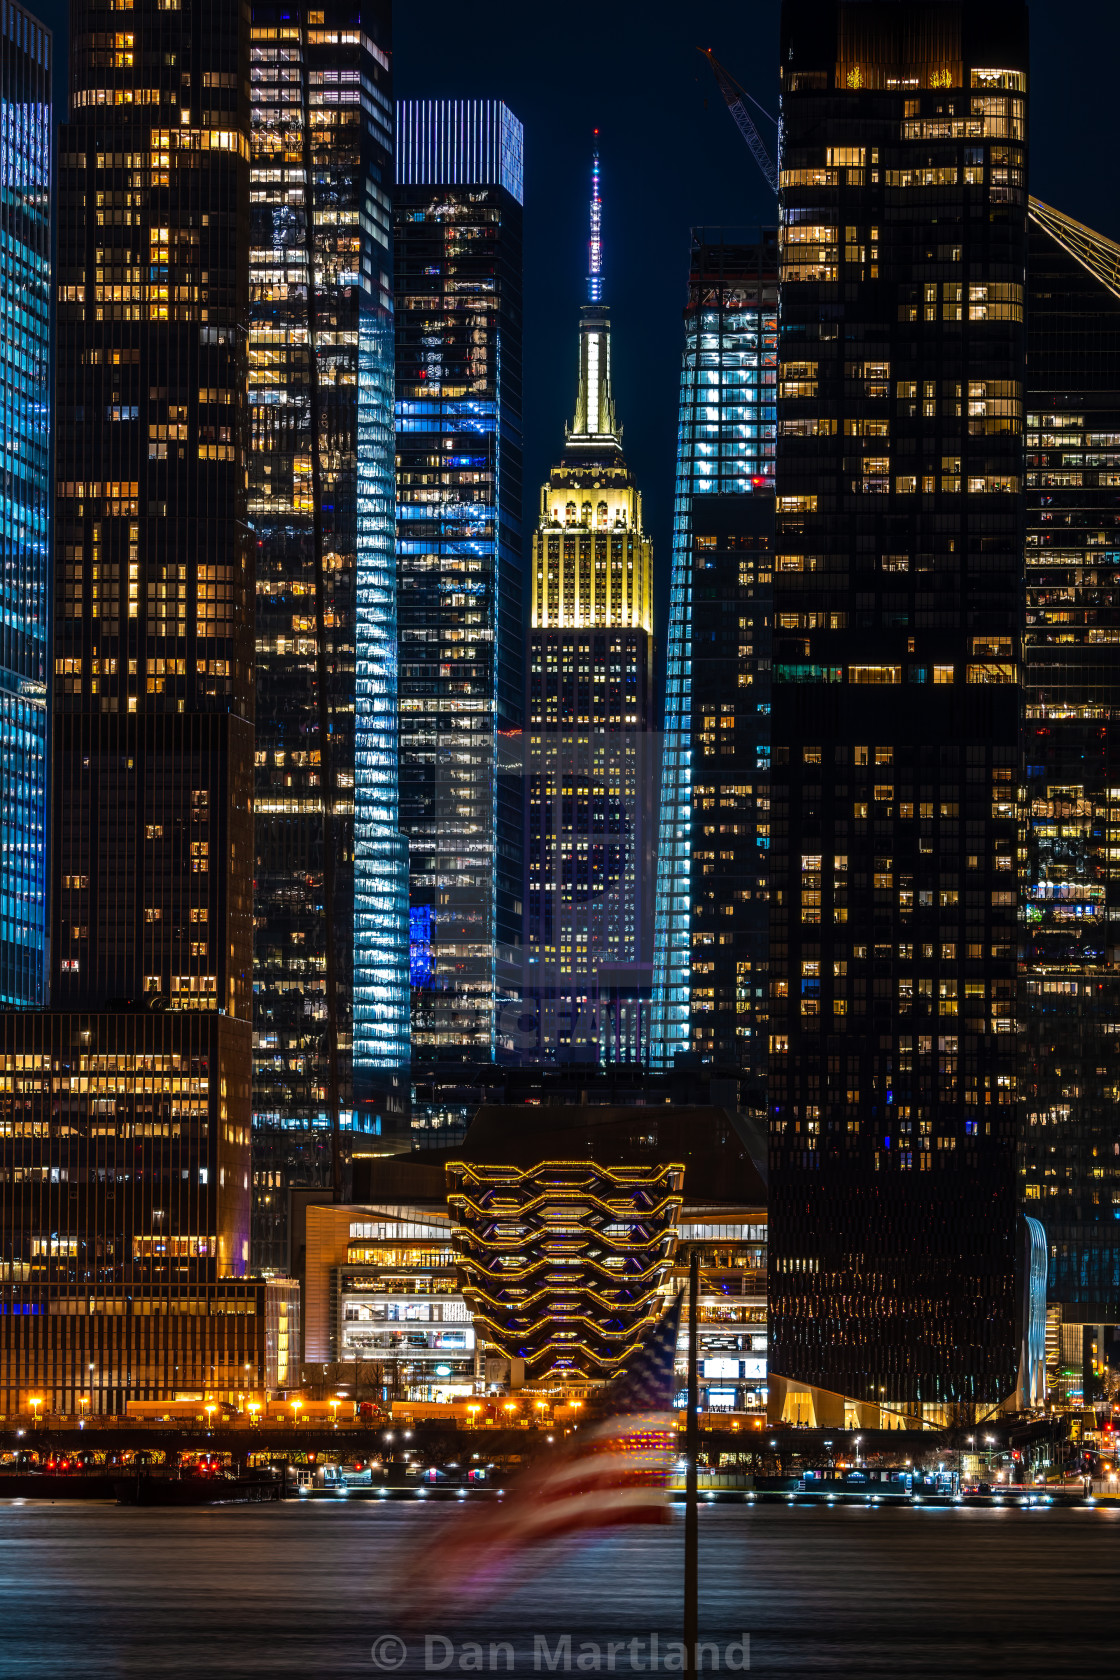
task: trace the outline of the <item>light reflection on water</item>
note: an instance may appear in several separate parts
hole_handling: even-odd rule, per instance
[[[376,1674],[369,1652],[377,1635],[400,1631],[409,1651],[400,1676],[422,1674],[425,1632],[445,1635],[455,1654],[447,1673],[457,1676],[463,1640],[511,1642],[517,1675],[548,1671],[534,1665],[534,1635],[555,1643],[570,1633],[574,1675],[582,1643],[607,1672],[606,1642],[679,1638],[681,1527],[623,1530],[534,1560],[500,1602],[473,1616],[450,1620],[436,1579],[425,1583],[428,1604],[422,1624],[405,1628],[387,1582],[405,1548],[422,1548],[449,1520],[470,1519],[469,1507],[375,1502],[165,1511],[11,1502],[0,1505],[0,1673],[5,1677],[213,1677],[298,1676],[305,1680]],[[718,1506],[701,1510],[701,1635],[718,1643],[750,1633],[751,1672],[809,1679],[814,1676],[1042,1677],[1115,1673],[1114,1627],[1120,1512]],[[628,1649],[615,1657],[615,1673],[639,1673]]]

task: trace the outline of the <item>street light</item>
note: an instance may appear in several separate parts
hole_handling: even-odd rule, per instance
[[[480,1403],[468,1403],[467,1410],[470,1417],[470,1423],[472,1428],[477,1427],[477,1415],[481,1408]]]
[[[297,1399],[290,1402],[294,1415],[294,1423],[298,1424],[299,1420],[299,1413],[303,1404],[302,1400]]]
[[[332,1411],[332,1419],[335,1427],[337,1427],[337,1412],[340,1401],[336,1398],[331,1400],[329,1404]]]
[[[248,1408],[250,1415],[251,1424],[256,1424],[258,1421],[256,1415],[260,1410],[260,1403],[251,1400],[248,1404]]]
[[[208,1422],[208,1428],[212,1426],[212,1421],[213,1415],[217,1408],[214,1403],[209,1403],[205,1406]]]
[[[29,1404],[32,1406],[34,1423],[37,1428],[39,1420],[39,1409],[42,1405],[43,1401],[41,1397],[29,1397]]]

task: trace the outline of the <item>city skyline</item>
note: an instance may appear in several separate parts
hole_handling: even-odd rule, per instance
[[[1120,183],[1112,167],[1117,3],[1046,0],[582,0],[471,11],[452,0],[60,0],[0,0],[0,1537],[8,1573],[0,1647],[18,1672],[392,1673],[507,1672],[909,1674],[1106,1673],[1120,1489]]]
[[[777,47],[780,0],[762,0],[747,11],[735,0],[710,0],[687,14],[661,0],[643,11],[643,29],[631,29],[626,4],[608,12],[587,0],[577,0],[570,29],[557,39],[546,14],[526,14],[515,0],[496,0],[484,52],[466,14],[451,0],[433,0],[429,7],[398,9],[394,21],[394,72],[397,98],[489,97],[504,100],[526,127],[525,382],[536,398],[525,410],[524,483],[536,486],[546,475],[570,399],[553,378],[556,325],[582,296],[586,153],[593,130],[600,127],[605,188],[610,198],[604,232],[610,244],[610,284],[628,297],[634,331],[616,348],[616,396],[627,417],[627,455],[645,490],[646,522],[654,541],[656,621],[668,624],[679,345],[673,337],[687,296],[690,230],[695,226],[758,226],[773,220],[777,205],[732,123],[709,68],[695,49],[709,46],[773,116],[778,110]],[[1108,54],[1086,58],[1077,41],[1097,31],[1110,38],[1115,14],[1106,0],[1087,0],[1074,33],[1060,0],[1036,0],[1031,9],[1034,131],[1031,192],[1092,228],[1120,240],[1120,186],[1102,162],[1110,153]],[[633,69],[609,88],[581,74],[579,40],[586,29],[602,36]],[[36,13],[55,30],[56,115],[64,111],[68,0],[43,0]],[[649,238],[655,238],[667,258],[651,271],[641,255]],[[657,638],[655,676],[660,693],[665,665],[665,637]],[[759,121],[772,152],[776,130]],[[1069,88],[1079,88],[1074,122]],[[562,79],[566,95],[559,103],[552,95]]]
[[[1055,1215],[1050,1279],[1071,1324],[1120,1301],[1115,1245],[1102,1233],[1113,1185],[1108,1055],[1116,949],[1107,942],[1114,806],[1111,740],[1113,440],[1108,371],[1120,246],[1028,193],[1028,16],[1023,3],[787,1],[783,14],[780,175],[714,66],[765,183],[778,183],[777,225],[692,229],[679,382],[670,607],[661,630],[640,483],[624,450],[612,348],[634,300],[617,294],[602,146],[594,130],[576,401],[529,543],[523,506],[525,129],[502,100],[393,99],[390,0],[301,14],[214,6],[212,40],[161,0],[143,0],[109,46],[86,26],[75,38],[68,120],[58,131],[50,989],[47,1008],[5,1015],[13,1116],[68,1088],[78,1117],[56,1132],[14,1117],[6,1201],[13,1286],[188,1285],[299,1270],[303,1197],[350,1201],[359,1164],[423,1140],[457,1143],[485,1084],[583,1062],[598,1099],[726,1104],[753,1139],[769,1127],[773,1410],[788,1421],[846,1406],[901,1406],[924,1418],[1007,1396],[1018,1357],[1021,1216]],[[652,646],[668,647],[655,877]],[[153,1165],[121,1174],[113,1151],[125,1136],[151,1139]]]

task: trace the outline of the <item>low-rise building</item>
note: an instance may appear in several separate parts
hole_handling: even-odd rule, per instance
[[[310,1207],[306,1208],[306,1325],[303,1353],[310,1380],[326,1381],[356,1399],[447,1401],[476,1392],[484,1379],[471,1312],[461,1290],[450,1238],[451,1225],[445,1200]]]
[[[739,1116],[714,1105],[483,1104],[459,1150],[370,1160],[355,1169],[356,1204],[307,1203],[295,1218],[304,1314],[303,1373],[305,1387],[356,1401],[444,1403],[529,1387],[554,1395],[585,1389],[620,1369],[687,1276],[693,1247],[701,1254],[698,1344],[701,1408],[766,1416],[766,1192],[756,1139]],[[681,1405],[686,1381],[687,1325],[682,1319],[678,1364]]]
[[[240,1407],[250,1396],[275,1394],[299,1383],[300,1290],[292,1279],[221,1279],[199,1284],[47,1285],[19,1309],[5,1313],[0,1328],[4,1356],[0,1362],[0,1418],[36,1411],[81,1417],[125,1413],[126,1403],[209,1399]]]
[[[700,1251],[700,1288],[698,1302],[698,1380],[700,1407],[704,1411],[748,1413],[765,1420],[767,1397],[767,1231],[765,1202],[740,1205],[692,1200],[686,1195],[680,1218],[671,1289],[686,1287],[692,1250]],[[682,1316],[677,1365],[680,1382],[679,1404],[686,1404],[688,1318]]]

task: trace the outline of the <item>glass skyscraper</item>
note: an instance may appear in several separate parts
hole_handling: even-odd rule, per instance
[[[502,764],[503,741],[519,729],[521,714],[522,239],[523,143],[521,123],[496,101],[409,101],[398,104],[395,218],[398,629],[400,656],[400,820],[409,847],[413,1064],[493,1061],[517,1032],[523,887],[520,766]]]
[[[254,5],[252,26],[251,303],[249,349],[250,513],[256,560],[256,691],[254,1017],[254,1258],[267,1269],[285,1266],[285,1188],[331,1181],[331,1123],[336,1111],[346,1150],[355,1124],[372,1130],[378,1119],[367,1104],[354,1114],[351,1058],[356,997],[362,1060],[406,1060],[404,917],[385,863],[395,857],[394,586],[392,553],[391,276],[392,109],[389,0],[342,3],[317,11],[305,30],[287,7]],[[361,775],[354,759],[359,625],[362,646]],[[310,160],[314,291],[309,298],[307,154]],[[355,944],[355,853],[364,887]],[[361,846],[355,845],[356,782],[360,782]],[[323,720],[329,725],[327,762],[322,751]]]
[[[770,771],[770,664],[775,507],[771,495],[695,497],[692,508],[692,670],[690,751],[692,768],[690,991],[690,1048],[716,1080],[734,1082],[734,1101],[763,1118],[766,1104],[769,920]]]
[[[770,1408],[775,1419],[873,1425],[883,1412],[931,1423],[1010,1399],[1019,1369],[1015,1168],[1018,1059],[1016,934],[1024,412],[1028,33],[1025,3],[869,5],[853,0],[786,0],[782,16],[781,309],[772,707],[770,1030]]]
[[[43,1002],[46,918],[49,491],[50,487],[51,151],[52,36],[29,13],[5,0],[0,9],[0,306],[3,310],[3,354],[0,360],[0,463],[5,491],[0,510],[0,539],[3,549],[3,618],[0,645],[0,1008]]]
[[[1120,1089],[1120,959],[1115,922],[1120,916],[1120,246],[1034,199],[1029,222],[1026,599],[1023,663],[1027,859],[1021,895],[1021,983],[1026,1039],[1021,1177],[1026,1211],[1042,1222],[1049,1254],[1048,1293],[1067,1323],[1116,1323],[1120,1316],[1120,1160],[1118,1156],[1117,1096]]]
[[[246,332],[249,300],[249,11],[205,2],[187,12],[142,0],[123,13],[73,7],[69,119],[58,132],[57,337],[55,351],[56,485],[51,850],[51,1009],[0,1016],[4,1085],[0,1095],[0,1333],[6,1412],[29,1385],[72,1413],[78,1392],[115,1409],[124,1393],[202,1386],[180,1329],[192,1319],[228,1385],[245,1381],[234,1338],[210,1334],[249,1267],[253,861],[253,573],[247,514]]]
[[[777,297],[774,246],[739,234],[698,230],[693,237],[680,391],[654,928],[650,1066],[671,1070],[676,1055],[691,1049],[690,1006],[692,931],[692,643],[693,499],[699,496],[773,494],[776,426]]]

